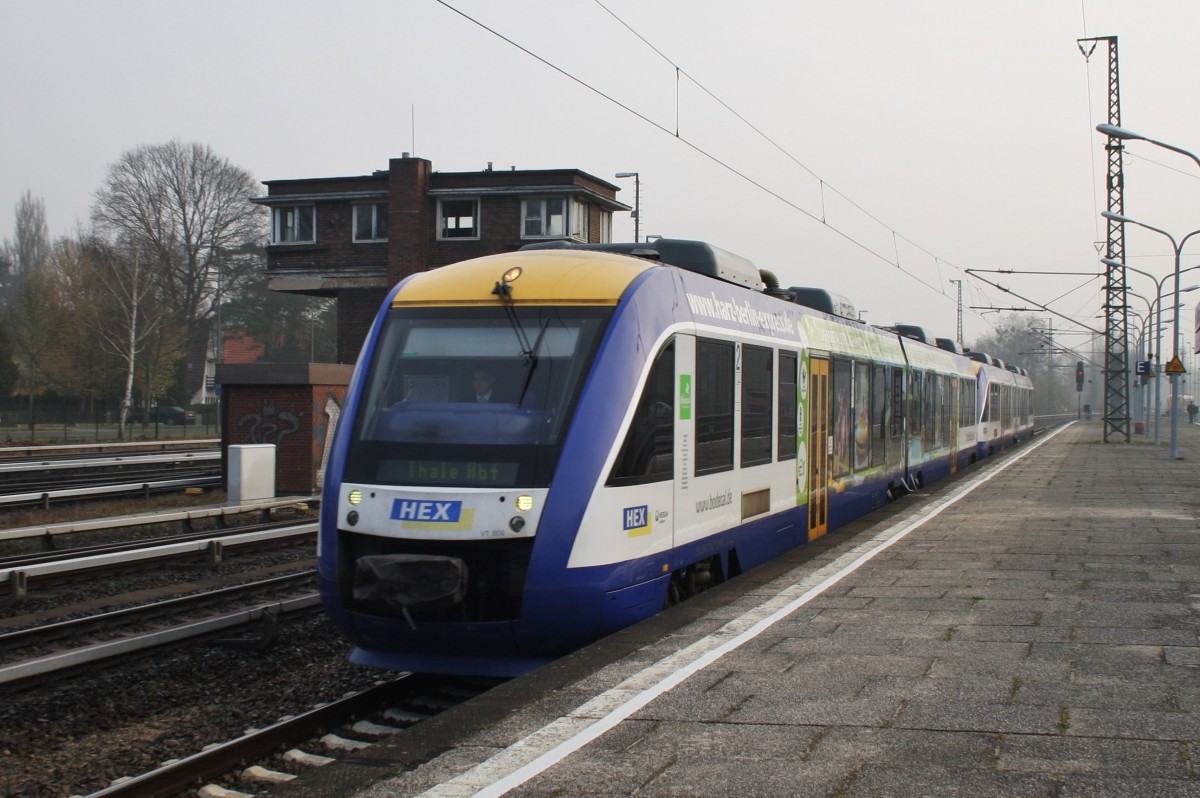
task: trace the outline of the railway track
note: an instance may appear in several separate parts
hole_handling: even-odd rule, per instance
[[[320,598],[314,591],[315,571],[305,571],[123,608],[0,632],[0,685],[15,687],[34,679],[56,677],[82,666],[88,666],[123,656],[136,656],[162,646],[241,631],[252,626],[262,627],[258,645],[268,645],[272,631],[286,615],[316,610]]]
[[[148,498],[151,494],[193,487],[206,488],[219,486],[221,476],[221,454],[218,448],[200,450],[154,451],[146,453],[133,452],[84,457],[59,455],[0,459],[0,509],[33,506],[49,507],[52,503],[131,495]]]
[[[31,586],[68,580],[75,581],[94,577],[99,574],[159,566],[163,563],[184,560],[199,560],[215,566],[221,564],[226,556],[238,548],[247,549],[277,546],[315,538],[317,530],[316,522],[263,524],[255,528],[222,530],[218,532],[192,533],[161,538],[152,542],[102,544],[92,547],[41,554],[16,555],[0,562],[0,591],[7,591],[10,600],[21,601],[27,597]]]
[[[199,794],[260,794],[264,787],[293,779],[303,769],[330,764],[338,756],[359,751],[380,738],[400,732],[426,718],[477,695],[494,685],[495,681],[440,677],[404,673],[374,686],[262,728],[248,731],[242,736],[92,793],[89,798],[167,798],[217,778],[221,783],[205,785]],[[245,767],[244,763],[258,760],[268,764]]]

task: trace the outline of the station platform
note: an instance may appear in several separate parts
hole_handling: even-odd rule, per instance
[[[914,495],[679,606],[460,705],[345,760],[271,791],[274,797],[356,795],[360,798],[492,796],[988,796],[1200,796],[1200,427],[1180,423],[1179,460],[1170,460],[1167,442],[1101,443],[1101,420],[1062,427]]]

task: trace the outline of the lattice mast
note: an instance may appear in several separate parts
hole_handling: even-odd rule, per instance
[[[1124,223],[1107,218],[1107,239],[1105,243],[1105,257],[1111,262],[1121,263],[1121,267],[1107,266],[1105,285],[1105,393],[1103,442],[1109,442],[1112,435],[1120,436],[1126,442],[1131,442],[1128,343],[1127,282],[1124,261]],[[1117,36],[1084,38],[1077,41],[1086,58],[1090,56],[1097,42],[1106,42],[1108,46],[1108,124],[1120,127],[1120,104]],[[1107,211],[1123,216],[1123,147],[1120,139],[1109,137],[1106,147],[1108,158],[1107,181]],[[1091,48],[1085,48],[1085,43],[1091,43]]]

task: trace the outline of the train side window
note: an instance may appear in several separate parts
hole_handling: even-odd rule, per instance
[[[924,373],[914,370],[911,374],[911,399],[912,411],[910,417],[910,431],[915,435],[922,431],[924,419]]]
[[[870,432],[871,368],[869,363],[856,363],[854,369],[852,430],[853,450],[853,465],[855,470],[867,468],[870,464],[871,437]]]
[[[953,431],[957,425],[957,406],[955,402],[955,381],[953,377],[948,375],[941,375],[940,382],[942,399],[941,408],[941,417],[939,421],[939,428],[943,446],[950,446],[953,440]]]
[[[743,344],[742,352],[741,409],[741,465],[745,467],[771,462],[773,427],[772,386],[773,349]]]
[[[940,422],[941,409],[940,404],[940,389],[941,375],[930,373],[926,374],[926,420],[925,425],[927,438],[932,446],[941,445]]]
[[[695,475],[700,475],[733,469],[734,369],[734,345],[729,342],[701,339],[697,341],[696,366],[696,384],[694,388],[696,435]]]
[[[880,466],[884,464],[886,456],[886,437],[888,429],[887,417],[890,410],[890,398],[888,394],[889,381],[886,366],[876,364],[873,368],[871,399],[871,466]]]
[[[926,380],[926,429],[930,445],[936,448],[942,446],[942,403],[941,388],[943,381],[943,375],[929,373]]]
[[[852,366],[850,361],[840,358],[833,358],[830,365],[831,373],[833,421],[832,433],[833,441],[833,454],[831,468],[831,475],[836,478],[850,473],[852,462]]]
[[[905,422],[905,394],[904,379],[905,373],[903,368],[892,368],[892,382],[891,401],[892,409],[890,421],[890,437],[894,439],[900,438],[904,434]]]
[[[777,457],[778,461],[793,460],[797,458],[797,364],[798,358],[796,352],[779,351],[778,383],[777,444],[778,452]]]
[[[673,479],[675,351],[673,338],[660,352],[655,361],[641,395],[636,403],[633,419],[607,482],[609,486],[640,484]]]

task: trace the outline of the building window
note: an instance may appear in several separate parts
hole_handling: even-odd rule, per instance
[[[297,206],[277,206],[273,208],[273,230],[272,243],[311,243],[315,241],[315,208],[311,205],[299,205]]]
[[[478,239],[480,235],[479,224],[479,201],[475,199],[459,199],[451,200],[447,199],[439,201],[439,216],[438,239]]]
[[[565,198],[561,197],[540,199],[528,199],[522,201],[523,238],[563,238],[566,234],[566,219],[567,207]]]
[[[607,211],[602,211],[600,215],[600,220],[599,243],[610,243],[612,240],[612,214]]]
[[[585,242],[588,241],[588,205],[574,198],[571,202],[571,237],[577,240]]]
[[[382,203],[354,204],[353,237],[354,242],[375,241],[387,241],[387,203]]]

